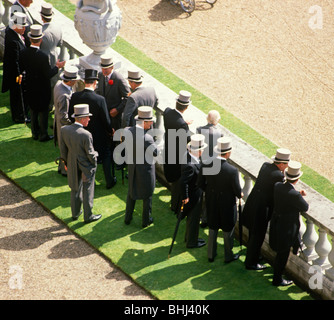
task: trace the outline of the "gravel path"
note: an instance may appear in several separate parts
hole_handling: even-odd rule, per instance
[[[334,152],[334,135],[333,131],[334,115],[334,79],[333,75],[334,61],[334,12],[331,0],[296,0],[292,1],[262,0],[245,1],[241,0],[219,0],[212,6],[203,0],[196,0],[196,10],[190,15],[183,12],[179,6],[173,6],[169,0],[120,0],[116,2],[121,9],[123,18],[120,35],[151,58],[200,91],[279,146],[289,148],[293,153],[293,158],[307,165],[334,182],[334,171],[331,165]],[[309,25],[316,13],[309,13],[310,8],[315,5],[322,10],[323,20],[322,29],[313,29]]]
[[[2,300],[121,300],[149,300],[153,298],[145,291],[133,283],[125,274],[104,258],[93,248],[84,241],[75,236],[63,223],[58,221],[47,211],[19,188],[0,174],[0,296]]]

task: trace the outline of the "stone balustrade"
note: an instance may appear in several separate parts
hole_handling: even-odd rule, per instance
[[[305,189],[307,193],[306,200],[309,204],[309,211],[302,213],[300,233],[303,243],[303,253],[298,255],[290,254],[289,260],[286,269],[295,282],[306,290],[312,292],[317,296],[323,299],[334,299],[334,203],[323,196],[301,181],[297,184],[299,189]],[[231,137],[233,148],[230,160],[233,165],[238,168],[242,182],[245,202],[251,190],[260,168],[264,161],[270,161],[268,158],[241,139],[222,126],[221,128],[225,136]],[[59,11],[55,10],[54,20],[63,28],[63,45],[61,49],[62,55],[70,64],[78,64],[78,57],[91,53],[91,49],[84,45],[74,27],[73,21],[64,17]],[[177,94],[143,71],[144,77],[144,85],[153,86],[156,90],[159,97],[159,106],[156,112],[156,127],[163,132],[163,112],[167,106],[174,107]],[[206,115],[192,104],[186,112],[185,117],[194,120],[189,129],[194,133],[198,126],[206,124]],[[127,76],[127,70],[135,65],[111,49],[117,69],[125,76]],[[261,253],[271,262],[276,254],[269,247],[267,234]],[[41,22],[39,14],[41,0],[35,0],[30,10],[37,22]],[[163,183],[168,184],[164,179],[162,164],[157,164],[156,168],[158,176]],[[243,240],[247,241],[247,229],[243,227]],[[158,143],[163,145],[163,135],[158,136]],[[13,0],[3,0],[7,3]]]

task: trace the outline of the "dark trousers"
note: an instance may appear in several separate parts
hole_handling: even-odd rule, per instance
[[[263,217],[262,214],[253,224],[253,226],[251,230],[249,230],[249,237],[247,245],[247,251],[246,255],[245,264],[247,266],[251,266],[256,264],[259,263],[259,258],[261,254],[261,248],[267,231],[268,225],[268,221],[269,223],[266,213]]]
[[[196,203],[191,210],[187,213],[186,230],[185,239],[187,247],[189,246],[189,247],[197,245],[198,241],[199,229],[199,225],[201,214],[202,204],[202,200],[201,202],[202,197],[199,197],[199,198]]]
[[[283,278],[282,277],[283,272],[288,260],[290,252],[290,247],[289,249],[277,252],[273,265],[274,272],[273,279],[273,283],[279,284],[278,283],[282,282]]]
[[[112,156],[112,151],[110,147],[108,147],[103,154],[103,157],[101,157],[101,160],[103,168],[105,178],[107,187],[111,186],[113,181],[113,177],[115,176],[114,162]]]
[[[233,257],[233,250],[232,252],[234,241],[234,228],[229,232],[224,232],[223,230],[224,248],[224,257],[225,261],[230,261]],[[209,229],[208,246],[208,258],[210,259],[214,259],[217,254],[217,245],[218,229]]]
[[[28,106],[26,102],[24,106],[23,107],[22,102],[23,97],[21,95],[21,91],[19,85],[16,85],[11,88],[10,89],[10,106],[12,118],[13,121],[24,121],[27,116],[28,112]]]
[[[32,110],[30,110],[31,116],[31,129],[33,138],[41,140],[48,138],[48,122],[49,110],[47,109],[44,111],[40,112]]]
[[[142,222],[142,225],[147,225],[149,224],[149,220],[151,216],[152,208],[152,196],[142,200],[143,202]],[[130,194],[128,192],[126,206],[125,221],[129,221],[132,219],[132,215],[135,207],[136,200],[132,199]]]
[[[95,182],[95,174],[89,178],[87,178],[82,175],[79,184],[78,190],[71,190],[71,210],[73,218],[78,218],[81,213],[81,205],[83,205],[84,221],[88,221],[92,214],[93,202],[94,198]]]

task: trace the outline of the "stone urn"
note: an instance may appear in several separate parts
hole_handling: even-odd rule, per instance
[[[112,43],[114,43],[119,30],[121,26],[122,17],[121,12],[116,3],[116,0],[80,0],[77,5],[74,20],[75,27],[84,43],[94,51],[90,55],[79,58],[80,64],[85,68],[93,68],[98,69],[100,61],[100,56],[105,53]]]

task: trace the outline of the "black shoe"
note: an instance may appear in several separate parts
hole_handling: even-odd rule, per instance
[[[212,258],[208,258],[208,260],[210,263],[214,262],[215,258],[217,254],[215,254]]]
[[[132,219],[132,217],[129,219],[125,219],[124,222],[126,225],[129,225]]]
[[[153,218],[151,217],[150,216],[148,224],[142,224],[142,227],[145,228],[153,223]]]
[[[45,137],[44,137],[39,140],[41,142],[46,142],[52,140],[53,140],[54,136],[53,135],[49,135]]]
[[[78,216],[72,216],[72,220],[74,221],[78,220],[78,219],[82,213],[82,211],[81,209]]]
[[[275,286],[288,286],[294,283],[293,282],[292,280],[281,279],[283,280],[276,282],[273,281],[272,284]]]
[[[111,183],[108,183],[106,186],[107,189],[111,189],[112,187],[116,185],[117,181],[117,178],[115,177],[113,177]]]
[[[240,254],[234,254],[230,259],[223,261],[226,263],[230,263],[231,262],[239,259]]]
[[[200,225],[201,228],[206,228],[207,227],[207,223],[206,222],[202,222]]]
[[[100,214],[98,215],[93,215],[86,221],[84,222],[87,223],[93,222],[98,220],[103,216]]]
[[[246,269],[249,270],[263,270],[267,268],[267,266],[265,265],[260,264],[257,264],[248,266],[246,264]]]
[[[187,248],[199,248],[207,244],[206,243],[203,239],[201,239],[199,238],[197,242],[197,244],[193,245],[187,245]]]

